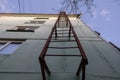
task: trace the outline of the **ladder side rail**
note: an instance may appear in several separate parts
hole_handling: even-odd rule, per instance
[[[70,26],[70,30],[69,34],[72,30],[73,34],[73,36],[74,36],[78,46],[82,56],[84,60],[86,60],[87,65],[88,63],[88,61],[84,50],[81,44],[79,39],[78,38],[76,33],[75,32],[71,22],[68,16],[67,15],[67,14],[64,15],[66,16],[68,22],[69,22]]]
[[[81,54],[86,63],[87,64],[88,64],[88,60],[86,56],[85,52],[81,44],[79,39],[78,38],[76,33],[75,32],[73,27],[72,26],[72,31],[76,41]]]
[[[52,31],[51,31],[49,36],[41,52],[39,58],[44,58],[46,54],[49,44],[51,40],[52,36],[53,33],[55,28],[52,28]]]
[[[66,19],[68,19],[66,21],[68,22],[66,23],[68,26],[68,23],[70,28],[69,29],[69,34],[68,35],[70,40],[71,34],[71,32],[72,24],[69,18],[65,12]]]
[[[78,76],[82,69],[82,80],[85,80],[86,68],[87,63],[88,65],[88,60],[86,56],[85,52],[81,44],[79,39],[78,38],[76,33],[75,32],[73,27],[71,28],[75,39],[77,44],[82,57],[82,60],[79,66],[76,74],[77,74]]]

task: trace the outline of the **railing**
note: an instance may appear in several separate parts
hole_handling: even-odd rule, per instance
[[[65,12],[60,12],[60,13],[57,20],[56,21],[53,28],[52,29],[48,38],[43,48],[39,57],[39,61],[40,63],[41,69],[43,80],[46,80],[45,70],[48,74],[49,75],[50,75],[50,71],[45,61],[45,56],[78,56],[82,57],[82,58],[77,71],[76,74],[77,75],[79,75],[82,70],[82,80],[85,80],[86,65],[88,64],[88,61],[85,53],[83,48],[82,47],[82,46],[77,36],[71,23],[68,17]],[[68,40],[66,41],[70,41],[71,39],[71,34],[73,34],[73,36],[75,40],[75,41],[77,44],[77,48],[78,48],[80,52],[80,55],[53,55],[55,54],[50,55],[46,55],[46,53],[48,49],[49,47],[50,49],[49,45],[53,37],[52,37],[54,33],[55,35],[55,40],[59,39],[58,38],[58,32],[57,28],[61,27],[60,24],[61,18],[64,18],[65,19],[66,27],[69,28],[68,35]],[[64,49],[69,48],[76,48],[76,47],[51,47],[54,48]]]

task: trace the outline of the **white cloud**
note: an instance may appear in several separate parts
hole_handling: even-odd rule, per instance
[[[101,9],[100,15],[105,16],[110,15],[111,12],[105,9],[103,9],[102,11]]]
[[[100,15],[105,18],[106,21],[110,21],[111,19],[111,12],[109,10],[105,9],[104,9],[100,11]]]

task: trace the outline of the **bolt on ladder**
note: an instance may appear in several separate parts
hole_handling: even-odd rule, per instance
[[[82,73],[82,80],[85,80],[85,75],[86,65],[88,64],[88,60],[80,42],[77,36],[71,23],[66,13],[64,12],[60,12],[58,17],[53,27],[47,40],[41,52],[39,57],[39,61],[41,68],[42,76],[43,80],[46,80],[45,70],[48,74],[49,76],[51,72],[50,71],[47,65],[45,60],[45,56],[78,56],[82,57],[81,61],[78,67],[78,69],[76,73],[76,75],[79,75],[81,71]],[[80,53],[79,55],[72,55],[68,54],[70,55],[66,54],[68,55],[64,54],[46,54],[48,49],[48,48],[53,49],[67,49],[78,48],[78,49]],[[57,42],[55,43],[62,42],[74,42],[78,45],[76,46],[75,46],[69,47],[71,46],[63,47],[65,46],[60,47],[50,46],[50,42],[51,43],[53,42]]]

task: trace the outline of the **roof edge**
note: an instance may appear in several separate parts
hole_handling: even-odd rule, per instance
[[[60,14],[45,14],[41,13],[43,14],[39,14],[35,13],[37,14],[33,13],[0,13],[0,17],[3,16],[9,16],[20,17],[24,16],[22,17],[36,17],[41,16],[39,17],[43,16],[42,17],[48,16],[46,17],[56,17]],[[78,18],[78,15],[80,16],[80,14],[72,14],[68,14],[69,17],[74,17]]]

